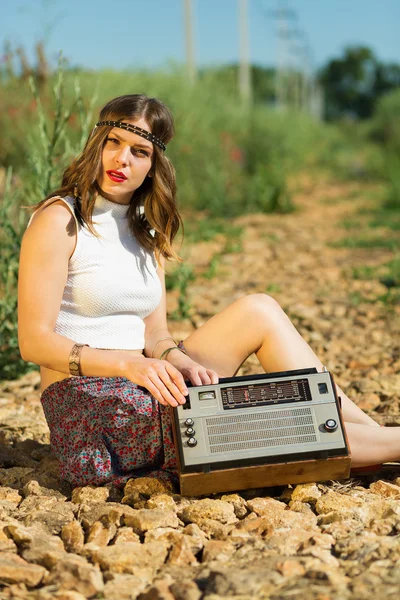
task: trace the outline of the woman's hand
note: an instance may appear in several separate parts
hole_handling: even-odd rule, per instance
[[[184,379],[191,382],[194,385],[205,385],[218,383],[219,379],[218,375],[215,371],[206,368],[197,363],[178,349],[173,349],[168,355],[168,361],[182,374]]]
[[[188,393],[182,374],[169,362],[165,360],[159,360],[151,358],[146,358],[142,356],[128,358],[123,368],[123,376],[140,386],[144,387],[164,406],[169,405],[175,407],[179,404],[184,404],[186,400],[185,397]]]

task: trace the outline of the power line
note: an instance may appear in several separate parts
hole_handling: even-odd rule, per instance
[[[313,67],[312,53],[306,33],[299,26],[297,13],[289,7],[288,0],[277,0],[277,8],[271,11],[266,9],[262,2],[258,0],[258,7],[266,19],[274,19],[277,24],[276,31],[277,43],[275,75],[275,89],[276,105],[279,110],[292,106],[314,115],[315,117],[320,118],[321,112],[322,93],[320,87],[317,83]]]

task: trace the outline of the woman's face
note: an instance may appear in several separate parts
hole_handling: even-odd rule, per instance
[[[133,192],[140,187],[151,169],[154,150],[153,143],[132,132],[116,127],[111,130],[106,139],[102,154],[102,169],[97,181],[104,197],[119,204],[129,204]],[[142,117],[138,120],[125,120],[123,121],[137,126],[150,132],[150,127]]]

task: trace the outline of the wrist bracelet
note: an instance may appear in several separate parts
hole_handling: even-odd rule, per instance
[[[170,336],[165,336],[167,337],[160,338],[156,343],[153,348],[151,353],[151,357],[154,358],[154,353],[157,346],[161,341],[168,340],[172,340],[175,344],[175,340]]]
[[[176,349],[180,350],[178,346],[175,346],[168,348],[162,352],[162,353],[159,359],[160,360],[166,359],[168,355],[172,350]]]
[[[75,343],[73,346],[69,356],[69,371],[72,376],[82,376],[80,365],[80,357],[83,347],[88,346],[87,344],[81,344]]]

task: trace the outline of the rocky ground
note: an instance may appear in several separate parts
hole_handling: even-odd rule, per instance
[[[0,598],[79,600],[87,598],[158,600],[279,599],[340,600],[366,600],[375,597],[398,598],[400,587],[400,485],[400,470],[393,469],[348,481],[267,488],[207,498],[184,498],[158,481],[145,478],[129,481],[123,492],[111,487],[73,489],[59,480],[57,463],[50,453],[48,432],[39,401],[39,376],[33,372],[16,382],[3,382],[0,387]],[[303,177],[301,192],[294,198],[299,211],[286,216],[251,215],[236,220],[244,228],[240,251],[228,252],[224,236],[183,248],[197,275],[189,288],[192,319],[171,322],[175,337],[183,337],[217,311],[244,293],[267,292],[277,299],[347,393],[381,424],[400,425],[400,382],[399,305],[390,307],[376,299],[387,291],[378,281],[353,279],[353,268],[381,264],[393,257],[389,250],[337,248],[331,244],[364,228],[369,216],[358,211],[371,205],[379,188],[355,183],[335,183]],[[252,356],[242,368],[242,373],[259,372],[256,359]],[[176,310],[178,291],[170,292],[169,311]],[[343,229],[343,219],[353,219],[353,229]]]

